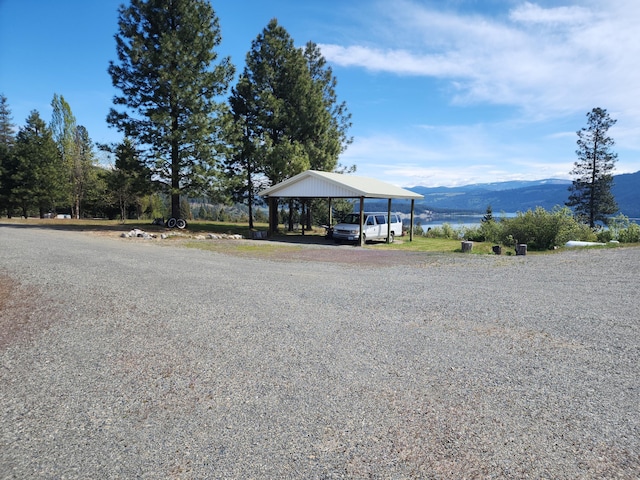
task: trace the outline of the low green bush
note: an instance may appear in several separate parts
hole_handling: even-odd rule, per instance
[[[525,213],[519,212],[515,218],[505,218],[501,220],[502,233],[502,242],[506,245],[513,243],[522,243],[527,244],[529,250],[547,250],[563,244],[570,240],[591,241],[597,240],[595,235],[588,226],[577,221],[568,207],[556,207],[550,212],[538,206],[535,210],[529,210]]]
[[[608,222],[608,230],[602,231],[602,236],[604,236],[604,232],[609,232],[610,240],[616,240],[622,243],[636,243],[640,242],[640,226],[630,220],[627,216],[620,214],[620,215],[610,218]]]
[[[619,232],[618,240],[622,243],[640,243],[640,225],[635,223],[631,223],[627,228]]]
[[[609,242],[614,239],[612,230],[601,230],[596,233],[597,240],[598,242],[605,243]]]
[[[463,229],[456,229],[452,227],[449,223],[445,223],[441,226],[431,227],[424,235],[429,238],[454,239],[458,238],[464,234]]]

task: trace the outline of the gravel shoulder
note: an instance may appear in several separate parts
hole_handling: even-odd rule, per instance
[[[640,478],[640,295],[635,285],[640,272],[640,248],[581,250],[541,256],[512,257],[404,253],[352,248],[299,248],[266,258],[232,255],[140,240],[43,229],[29,229],[0,224],[0,408],[0,478],[320,478],[527,478]]]

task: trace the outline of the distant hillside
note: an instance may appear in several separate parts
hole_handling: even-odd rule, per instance
[[[631,218],[640,218],[640,172],[629,174],[623,174],[614,176],[614,180],[613,193],[622,213]]]
[[[571,180],[547,179],[536,181],[515,181],[468,185],[459,187],[414,187],[408,189],[425,196],[423,200],[416,201],[416,211],[430,210],[437,211],[462,211],[483,213],[490,204],[494,213],[525,211],[539,206],[549,210],[558,205],[564,205],[568,198],[568,189],[571,184]],[[640,218],[640,172],[630,174],[614,175],[613,193],[620,208],[621,213],[633,218]]]

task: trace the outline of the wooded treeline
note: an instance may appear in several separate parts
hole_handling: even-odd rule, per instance
[[[338,159],[349,143],[350,116],[344,102],[338,101],[335,88],[337,81],[316,44],[309,42],[300,49],[287,32],[274,18],[253,41],[245,65],[234,86],[235,68],[228,57],[219,58],[216,50],[221,41],[219,23],[211,4],[205,0],[134,0],[120,7],[116,47],[117,61],[110,62],[108,70],[118,92],[106,121],[124,135],[118,144],[94,145],[86,128],[78,123],[63,96],[55,93],[52,100],[53,114],[49,123],[34,109],[17,133],[7,98],[0,96],[0,215],[41,216],[67,212],[75,218],[90,217],[192,217],[187,198],[204,198],[197,211],[215,217],[220,205],[246,204],[248,211],[247,219],[253,228],[257,191],[311,168],[327,171],[353,171],[338,164]],[[98,161],[98,157],[109,157],[109,165]],[[290,211],[299,205],[289,204]]]

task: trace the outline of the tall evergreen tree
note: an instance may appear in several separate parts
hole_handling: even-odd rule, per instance
[[[15,126],[13,122],[10,109],[8,105],[7,98],[2,94],[0,94],[0,147],[12,148],[15,141]]]
[[[612,193],[613,178],[612,173],[618,155],[611,150],[615,143],[608,135],[608,129],[617,123],[609,115],[605,109],[595,108],[587,114],[587,126],[576,132],[578,136],[576,153],[578,158],[571,173],[575,177],[571,186],[569,199],[566,205],[573,208],[576,215],[586,220],[592,229],[599,221],[606,223],[608,215],[615,213],[618,209],[616,202]]]
[[[346,102],[339,102],[336,93],[337,80],[318,47],[314,42],[307,42],[304,51],[304,55],[307,62],[312,81],[312,94],[309,98],[312,107],[307,110],[309,116],[304,119],[308,129],[307,134],[307,148],[310,153],[310,160],[311,168],[323,171],[335,171],[338,166],[338,158],[352,141],[347,132],[351,126],[351,116],[347,109]]]
[[[312,82],[312,93],[309,97],[309,107],[304,121],[308,128],[307,135],[306,148],[309,153],[311,169],[325,171],[335,171],[339,170],[338,157],[353,140],[346,134],[351,125],[351,115],[347,112],[346,102],[338,102],[336,91],[337,81],[316,43],[310,41],[306,44],[304,52]],[[306,220],[308,229],[312,228],[312,217],[321,222],[328,222],[330,217],[325,199],[311,199],[307,204],[307,211]],[[355,166],[350,167],[355,171]]]
[[[171,216],[179,217],[181,192],[201,191],[216,170],[221,124],[219,116],[225,107],[215,99],[225,92],[233,75],[233,68],[228,57],[211,66],[218,56],[215,49],[221,42],[219,23],[211,4],[205,0],[132,0],[129,7],[122,6],[119,11],[119,30],[115,37],[119,63],[110,62],[109,69],[113,84],[123,94],[114,98],[114,105],[122,110],[112,108],[107,121],[136,142],[144,151],[145,159],[168,188],[171,195]]]
[[[10,185],[7,172],[13,153],[13,149],[15,141],[15,126],[12,119],[11,112],[8,105],[7,99],[4,95],[0,94],[0,213],[8,208],[9,195]],[[11,212],[7,211],[7,215],[11,216]]]
[[[8,176],[11,185],[10,198],[10,204],[21,209],[23,216],[28,216],[30,211],[37,208],[41,218],[46,211],[55,210],[56,206],[64,196],[64,192],[60,191],[60,186],[64,183],[62,179],[63,173],[60,169],[60,154],[51,131],[42,119],[37,111],[32,111],[25,124],[20,130],[16,139],[15,152]]]
[[[245,69],[243,75],[250,84],[251,101],[247,103],[246,108],[253,108],[247,117],[255,123],[249,124],[247,130],[257,148],[256,154],[260,160],[262,171],[272,183],[277,183],[305,170],[310,167],[309,155],[304,146],[307,136],[308,128],[302,121],[312,84],[305,60],[300,50],[296,47],[288,32],[273,19],[258,37],[252,43],[252,47],[247,56]]]
[[[257,113],[253,96],[253,86],[247,77],[245,72],[239,79],[238,83],[232,90],[232,94],[230,98],[231,114],[227,129],[228,141],[231,146],[225,160],[226,188],[234,201],[247,204],[248,208],[249,228],[254,229],[254,221],[253,208],[256,196],[263,177],[263,163],[257,153],[259,145],[257,136],[252,135],[258,126]]]
[[[108,182],[113,202],[117,204],[123,222],[126,220],[128,211],[130,206],[135,205],[138,216],[141,214],[141,198],[145,195],[151,193],[151,173],[149,168],[141,161],[139,153],[132,142],[129,138],[125,138],[123,142],[115,147],[115,167],[110,173]]]
[[[231,159],[231,171],[240,172],[244,179],[242,186],[236,185],[247,197],[251,206],[256,179],[265,178],[272,184],[282,181],[309,168],[330,171],[336,168],[339,155],[350,141],[346,133],[350,125],[346,105],[337,101],[335,91],[336,80],[317,46],[310,42],[305,49],[296,48],[288,32],[274,18],[254,41],[246,59],[246,66],[229,100],[237,129],[235,155]]]

